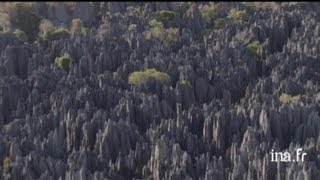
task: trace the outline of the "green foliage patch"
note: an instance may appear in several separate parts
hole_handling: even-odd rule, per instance
[[[145,37],[146,39],[150,39],[154,38],[158,39],[167,45],[169,45],[173,43],[174,42],[178,41],[179,37],[180,37],[178,28],[164,28],[163,23],[155,19],[154,19],[149,22],[151,29],[144,32]]]
[[[60,28],[56,30],[49,30],[45,33],[44,38],[50,40],[56,40],[66,38],[70,38],[71,34],[70,31],[66,30],[68,29],[62,28]]]
[[[178,82],[179,86],[190,88],[192,88],[192,86],[190,82],[191,81],[186,80],[182,80]]]
[[[134,72],[129,75],[128,83],[137,85],[139,84],[143,84],[147,82],[149,78],[154,78],[160,82],[160,83],[164,84],[168,84],[170,81],[170,77],[168,74],[155,70],[157,69],[151,68],[153,69],[147,69],[143,71],[138,71]]]
[[[163,28],[164,26],[162,22],[155,19],[152,19],[149,23],[150,27],[153,28]]]
[[[214,20],[214,28],[219,29],[223,28],[224,24],[224,21],[226,21],[222,18],[218,18]]]
[[[25,34],[22,30],[18,29],[15,29],[15,31],[13,33],[16,37],[22,40],[25,36]]]
[[[86,27],[82,27],[81,31],[82,35],[86,36],[90,31],[90,29]]]
[[[174,19],[175,17],[175,13],[172,11],[160,10],[162,11],[159,11],[156,13],[159,18],[164,21],[170,21]]]
[[[132,31],[136,29],[137,28],[137,24],[130,24],[128,29],[130,30],[128,31]]]
[[[280,102],[285,103],[295,103],[299,102],[301,97],[300,95],[294,96],[288,95],[290,94],[282,93],[279,98]]]
[[[240,20],[241,18],[247,15],[246,11],[244,9],[243,11],[237,10],[233,8],[233,9],[230,10],[227,17],[229,19],[236,21]]]
[[[219,13],[219,9],[217,5],[218,4],[210,3],[208,4],[210,5],[203,5],[205,6],[200,5],[199,8],[201,14],[204,19],[207,23],[211,23],[213,20],[214,19],[216,18]]]
[[[258,57],[262,57],[261,56],[260,44],[259,41],[255,41],[251,42],[251,43],[247,45],[247,50],[248,48],[249,52]]]
[[[55,62],[59,67],[68,72],[69,70],[69,64],[71,60],[71,57],[68,55],[63,55],[65,56],[57,57],[55,60]]]

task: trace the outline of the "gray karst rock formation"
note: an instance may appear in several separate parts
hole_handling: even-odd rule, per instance
[[[33,7],[33,15],[51,21],[54,27],[51,31],[48,24],[45,37],[36,33],[37,39],[25,41],[16,29],[24,30],[33,24],[26,18],[26,23],[19,22],[9,13],[9,21],[13,24],[10,31],[0,33],[0,180],[125,180],[129,179],[172,180],[258,180],[317,180],[320,176],[320,60],[319,56],[320,14],[320,3],[294,3],[290,2],[264,3],[221,2],[217,3],[173,2],[82,2],[66,3],[60,2],[42,3],[28,4],[21,13],[28,11],[28,6]],[[291,152],[293,158],[300,147],[306,154],[304,162],[272,162],[271,152]],[[7,24],[2,16],[10,5],[1,3],[0,26]],[[64,28],[66,36],[59,36],[59,28]],[[11,4],[13,10],[20,6]],[[73,19],[80,19],[78,26]],[[78,28],[76,33],[72,30]]]

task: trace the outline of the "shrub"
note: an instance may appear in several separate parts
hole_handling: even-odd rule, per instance
[[[63,55],[65,56],[58,57],[55,59],[55,63],[61,68],[66,71],[69,71],[69,64],[71,61],[71,59],[69,55]]]
[[[153,69],[149,69],[142,71],[137,71],[130,74],[129,77],[128,83],[131,84],[136,84],[134,85],[142,84],[146,83],[149,78],[154,78],[160,82],[160,83],[165,84],[166,84],[170,83],[170,77],[168,74],[155,70],[157,69],[151,68]]]
[[[168,21],[166,20],[169,20],[170,21],[174,19],[175,15],[176,14],[172,11],[171,11],[161,10],[163,11],[159,11],[156,13],[158,17],[162,20]]]
[[[250,53],[258,57],[261,57],[261,50],[259,41],[255,41],[251,42],[251,43],[247,45],[247,49],[248,49]]]
[[[214,28],[219,29],[221,29],[224,25],[224,19],[220,18],[216,19],[214,21]]]
[[[282,93],[280,97],[279,98],[280,102],[285,103],[298,103],[296,102],[300,101],[300,95],[294,96],[292,96],[288,94]]]
[[[230,10],[227,17],[229,19],[236,21],[240,19],[247,14],[245,10],[242,11],[238,10],[237,10],[233,8],[233,9]]]
[[[186,80],[182,80],[178,82],[179,86],[190,88],[192,88],[192,86],[190,82],[191,81]]]
[[[10,167],[11,161],[10,157],[6,156],[3,161],[3,168],[4,172],[8,173],[10,171]]]
[[[169,45],[173,43],[174,42],[178,41],[179,37],[179,29],[177,28],[170,28],[166,29],[164,28],[160,28],[156,27],[158,28],[153,28],[149,31],[146,31],[145,34],[146,39],[156,38],[158,39],[167,45]]]
[[[219,12],[218,10],[219,10],[217,5],[213,3],[211,3],[208,5],[200,6],[199,9],[202,16],[205,20],[206,22],[211,23],[213,19],[217,16]]]
[[[131,31],[135,30],[137,27],[137,25],[135,24],[130,24],[128,30]]]
[[[81,32],[82,35],[86,36],[90,31],[90,29],[86,27],[82,27]]]
[[[153,28],[163,28],[163,23],[155,19],[152,19],[149,23],[150,27]]]
[[[70,36],[71,36],[69,31],[68,30],[63,28],[60,28],[54,31],[52,30],[47,31],[44,36],[45,39],[52,40],[64,39],[64,38],[68,39],[66,38],[70,38]]]
[[[150,21],[149,24],[151,27],[151,29],[146,31],[145,32],[144,34],[147,40],[148,39],[154,38],[158,39],[167,45],[169,45],[174,42],[177,41],[178,41],[180,35],[179,34],[179,29],[177,28],[169,28],[167,29],[163,27],[163,23],[154,19]]]
[[[159,37],[160,40],[164,42],[164,43],[168,45],[174,42],[178,41],[179,35],[179,29],[177,28],[169,28],[164,31],[164,35],[161,37]]]
[[[16,29],[13,33],[17,38],[23,40],[25,36],[24,32],[22,30],[18,29]]]

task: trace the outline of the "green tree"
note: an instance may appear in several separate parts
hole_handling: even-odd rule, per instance
[[[68,55],[63,55],[65,56],[57,57],[55,60],[55,62],[59,67],[68,72],[69,70],[69,65],[71,61],[71,57]]]
[[[71,36],[70,30],[69,32],[68,30],[64,28],[60,28],[56,30],[50,29],[46,32],[45,31],[44,37],[45,39],[52,40],[56,40],[66,38],[70,38]]]
[[[129,75],[128,83],[137,85],[138,84],[142,84],[147,82],[149,78],[154,78],[159,81],[159,82],[163,84],[167,84],[170,83],[170,77],[168,74],[155,70],[157,69],[151,68],[153,69],[147,69],[143,71],[138,71],[134,72]]]
[[[22,40],[25,38],[25,34],[22,30],[18,29],[14,29],[16,30],[13,32],[16,37]]]
[[[255,41],[251,42],[251,43],[247,45],[247,50],[248,48],[249,52],[257,57],[261,57],[261,49],[259,41]]]
[[[154,19],[149,22],[151,29],[144,32],[145,37],[146,39],[150,39],[154,38],[158,39],[167,45],[169,45],[173,43],[174,42],[178,41],[179,37],[180,37],[178,28],[164,28],[164,27],[163,23],[155,19]]]

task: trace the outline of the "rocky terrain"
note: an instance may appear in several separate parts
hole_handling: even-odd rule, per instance
[[[129,179],[176,180],[200,179],[205,180],[317,180],[320,176],[320,49],[320,3],[233,3],[229,2],[211,3],[164,2],[98,3],[39,3],[32,4],[32,20],[39,19],[30,31],[31,23],[23,26],[27,21],[13,18],[12,14],[0,16],[8,21],[1,21],[0,50],[0,180],[125,180]],[[305,162],[270,162],[270,151],[293,152],[300,147],[307,153]],[[134,72],[142,72],[148,69],[155,75],[144,78],[130,79]],[[58,27],[66,29],[64,35],[56,34]],[[54,27],[53,31],[48,30],[49,25]]]

